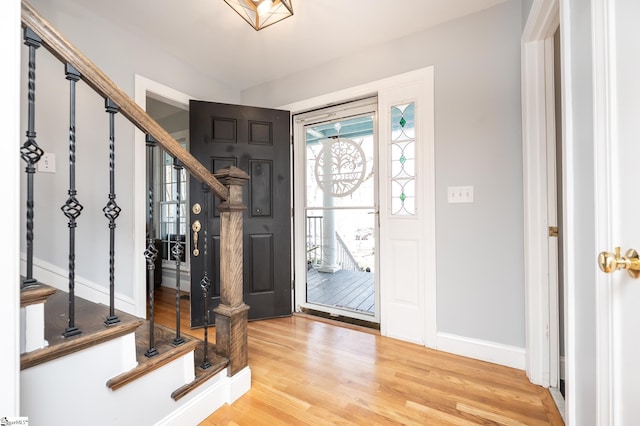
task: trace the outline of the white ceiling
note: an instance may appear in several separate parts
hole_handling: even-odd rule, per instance
[[[491,7],[507,0],[292,0],[295,15],[257,33],[222,0],[70,0],[125,28],[140,34],[176,57],[238,90],[242,90],[343,57],[368,47],[400,38],[438,24]]]

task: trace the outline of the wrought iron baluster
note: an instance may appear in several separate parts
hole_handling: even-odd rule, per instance
[[[76,198],[75,175],[76,151],[76,145],[75,134],[76,134],[75,121],[76,82],[80,79],[80,73],[70,64],[65,65],[66,78],[70,83],[70,111],[69,134],[69,188],[68,193],[69,197],[65,203],[61,208],[64,214],[69,220],[68,224],[69,230],[69,262],[68,266],[69,290],[69,304],[68,325],[63,334],[66,338],[72,336],[82,333],[75,325],[75,228],[78,226],[76,220],[81,213],[83,207]]]
[[[202,189],[205,198],[203,213],[204,222],[203,229],[203,234],[204,270],[203,277],[200,282],[201,287],[203,291],[204,303],[203,321],[204,327],[204,356],[203,361],[200,367],[205,370],[211,367],[211,364],[208,359],[208,339],[209,317],[209,310],[208,306],[209,298],[209,294],[211,287],[211,281],[208,276],[208,268],[209,264],[208,249],[209,200],[209,187],[203,184]]]
[[[108,97],[105,101],[105,109],[109,116],[109,163],[110,185],[110,191],[107,204],[102,210],[109,222],[110,238],[109,263],[110,293],[110,303],[109,314],[104,322],[107,325],[112,325],[121,321],[115,314],[115,277],[114,273],[115,269],[115,231],[116,225],[115,221],[121,212],[121,208],[116,204],[115,183],[115,114],[119,112],[119,107]]]
[[[145,353],[145,357],[152,357],[160,354],[155,347],[154,324],[154,297],[155,275],[155,261],[158,255],[158,251],[154,244],[154,171],[154,152],[157,142],[151,135],[146,135],[148,179],[148,197],[147,246],[144,255],[146,259],[148,272],[148,278],[149,318],[149,347]]]
[[[178,158],[174,157],[173,162],[174,168],[176,171],[177,188],[176,195],[177,200],[176,209],[175,228],[176,234],[176,239],[172,248],[172,254],[174,258],[176,267],[176,336],[173,341],[173,345],[176,346],[183,344],[185,341],[180,332],[180,320],[181,316],[180,305],[180,270],[181,258],[184,251],[180,238],[180,212],[182,176],[183,166]]]
[[[37,281],[33,276],[34,203],[34,175],[36,171],[36,165],[42,156],[44,151],[36,143],[35,120],[35,89],[36,49],[41,46],[41,40],[30,28],[24,28],[24,43],[29,49],[28,76],[28,109],[27,128],[26,135],[27,139],[21,148],[21,157],[27,164],[25,171],[27,175],[26,227],[26,248],[27,252],[26,267],[26,276],[20,286],[24,288],[37,285]]]

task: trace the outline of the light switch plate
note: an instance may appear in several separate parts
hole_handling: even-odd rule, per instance
[[[457,186],[455,187],[448,187],[448,203],[474,203],[474,186]]]
[[[55,154],[51,153],[44,153],[38,162],[38,172],[51,173],[56,173],[56,167]]]

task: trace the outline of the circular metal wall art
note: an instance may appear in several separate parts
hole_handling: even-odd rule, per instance
[[[365,155],[360,145],[351,139],[344,138],[328,139],[316,158],[315,167],[315,176],[319,187],[325,192],[337,197],[343,197],[353,193],[361,184],[365,179],[367,161]]]

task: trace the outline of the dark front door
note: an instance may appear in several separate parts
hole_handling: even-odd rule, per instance
[[[249,319],[260,319],[287,315],[291,315],[291,263],[290,140],[290,113],[286,111],[207,102],[191,100],[190,105],[190,152],[212,172],[231,165],[244,170],[251,178],[243,189],[243,201],[246,208],[243,221],[244,291],[244,301],[250,306]],[[220,284],[219,252],[220,248],[220,233],[218,205],[220,201],[211,193],[203,190],[202,184],[192,178],[190,183],[191,285],[191,326],[202,326],[204,322],[204,299],[201,282],[205,269],[212,282],[209,304],[209,321],[213,324],[214,316],[210,311],[219,304]],[[194,242],[193,224],[197,219],[200,223],[197,247]],[[193,207],[198,202],[201,212],[196,214]],[[207,252],[205,256],[204,243],[206,238]],[[194,248],[199,251],[195,257]]]

